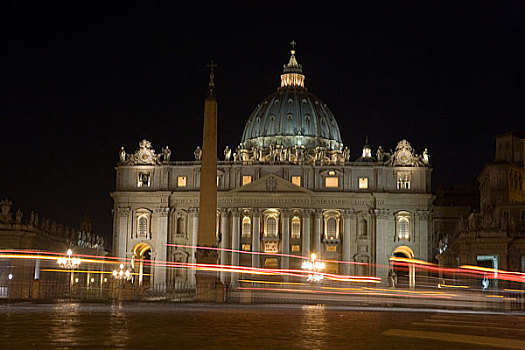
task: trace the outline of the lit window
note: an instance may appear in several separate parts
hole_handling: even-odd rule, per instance
[[[251,245],[249,244],[242,244],[242,250],[245,251],[250,251],[251,249]]]
[[[336,239],[337,235],[337,221],[335,217],[328,217],[326,221],[326,238],[329,239]]]
[[[399,214],[397,220],[397,236],[398,240],[409,240],[410,238],[410,218],[408,214]]]
[[[294,252],[299,252],[300,250],[300,245],[292,245],[291,247],[291,251]]]
[[[243,186],[248,184],[251,183],[252,179],[252,176],[243,176],[242,180],[242,184]]]
[[[292,176],[292,181],[291,181],[294,185],[299,186],[301,186],[301,176]]]
[[[328,173],[328,175],[333,176],[335,175],[335,171],[334,170],[330,170]]]
[[[148,173],[142,173],[142,172],[138,174],[138,187],[150,187],[150,174]]]
[[[368,189],[368,178],[366,177],[360,177],[358,183],[359,181],[359,189]]]
[[[327,248],[327,252],[336,252],[337,250],[337,246],[335,245],[328,245]]]
[[[325,187],[328,188],[337,188],[338,186],[338,177],[326,177],[325,180]]]
[[[299,217],[295,217],[292,219],[291,234],[291,238],[295,239],[299,239],[300,238],[301,228],[301,222]]]
[[[137,209],[135,213],[135,224],[134,233],[135,237],[146,238],[150,239],[150,217],[151,213],[146,209],[142,208],[143,209]]]
[[[185,176],[179,176],[177,179],[177,186],[180,187],[186,187],[187,185],[187,177]]]
[[[265,268],[274,268],[272,269],[278,268],[278,262],[277,258],[266,258],[264,264]]]
[[[251,220],[250,218],[245,216],[242,221],[242,237],[250,237],[251,235]]]
[[[400,189],[410,189],[410,174],[405,172],[399,172],[397,176],[397,188]]]
[[[277,235],[277,221],[276,217],[272,216],[268,216],[266,220],[266,229],[265,236],[272,237],[276,237]]]

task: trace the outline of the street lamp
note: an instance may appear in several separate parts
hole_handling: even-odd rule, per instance
[[[68,248],[67,253],[67,257],[68,258],[64,257],[58,259],[58,263],[61,267],[69,269],[73,269],[77,268],[80,264],[82,259],[78,258],[72,258],[72,250]]]
[[[71,289],[73,282],[73,269],[77,268],[80,264],[82,259],[78,258],[72,258],[72,253],[73,253],[71,249],[68,249],[66,255],[67,253],[67,257],[63,257],[58,259],[57,261],[60,266],[69,270],[70,276],[69,291],[70,296],[71,294]]]
[[[318,256],[314,253],[312,253],[309,261],[304,261],[302,265],[302,269],[310,271],[309,275],[308,273],[307,281],[316,282],[321,281],[324,277],[322,273],[321,273],[325,268],[325,263],[316,260]]]
[[[113,277],[119,280],[130,280],[132,277],[132,275],[129,269],[124,270],[124,265],[122,264],[120,264],[120,270],[113,270],[112,275],[113,273]]]

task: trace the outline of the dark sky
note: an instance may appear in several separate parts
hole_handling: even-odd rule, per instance
[[[207,86],[207,64],[212,57],[217,64],[216,87],[219,104],[219,150],[239,144],[246,120],[256,105],[278,87],[282,67],[289,59],[289,41],[297,41],[297,59],[303,66],[307,88],[329,105],[338,122],[343,142],[352,149],[352,159],[358,155],[367,135],[372,147],[394,148],[398,140],[408,139],[419,154],[427,146],[433,166],[433,186],[471,183],[485,162],[492,160],[495,135],[512,130],[525,131],[524,65],[525,2],[452,2],[436,2],[440,7],[382,7],[377,3],[369,8],[350,6],[343,9],[302,6],[301,15],[296,9],[272,8],[266,13],[245,7],[240,14],[228,8],[225,15],[218,13],[222,8],[201,6],[194,9],[130,7],[88,4],[84,7],[30,7],[24,1],[6,4],[1,14],[4,99],[1,108],[3,154],[0,196],[11,200],[27,214],[31,209],[65,224],[76,226],[87,210],[92,219],[95,230],[110,237],[112,228],[110,192],[114,190],[115,170],[120,145],[130,152],[138,148],[138,142],[146,136],[158,152],[166,143],[173,150],[172,160],[192,160],[194,147],[201,143],[203,104]]]

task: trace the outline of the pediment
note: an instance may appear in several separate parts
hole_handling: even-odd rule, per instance
[[[273,174],[269,174],[258,179],[248,184],[235,189],[230,192],[254,192],[277,193],[295,193],[312,194],[312,191],[299,186],[294,185],[291,182]]]

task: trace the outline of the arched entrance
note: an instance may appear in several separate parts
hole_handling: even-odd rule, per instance
[[[392,264],[392,268],[396,275],[397,279],[397,285],[401,287],[405,287],[415,288],[415,267],[413,264],[409,264],[408,266],[404,263],[398,265],[396,264]],[[414,259],[414,253],[412,249],[406,246],[398,246],[394,251],[392,255],[399,258]]]
[[[145,288],[149,288],[151,283],[151,248],[148,244],[144,243],[139,243],[134,246],[132,253],[132,267],[134,272],[138,274],[138,279],[137,277],[133,282]]]

